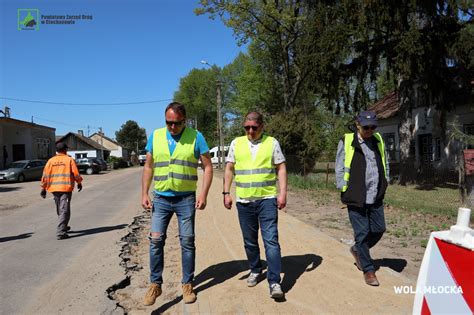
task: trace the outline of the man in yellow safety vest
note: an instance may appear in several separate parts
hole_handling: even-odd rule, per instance
[[[341,190],[341,201],[348,206],[349,218],[354,231],[355,245],[351,247],[350,251],[354,258],[357,268],[363,272],[365,281],[368,285],[375,286],[379,285],[375,272],[375,267],[371,259],[369,249],[377,244],[386,229],[384,215],[383,199],[388,185],[388,166],[383,138],[375,129],[377,128],[377,119],[374,111],[364,111],[357,116],[356,123],[357,130],[353,133],[347,133],[339,142],[337,151],[335,168],[337,188]]]
[[[194,278],[195,264],[195,209],[203,210],[206,206],[207,197],[212,180],[213,172],[208,145],[200,132],[185,126],[186,118],[186,113],[184,105],[174,102],[168,105],[165,111],[166,128],[156,129],[149,138],[146,148],[147,155],[142,178],[142,208],[147,209],[152,209],[150,240],[150,280],[151,284],[144,298],[144,305],[153,305],[157,297],[161,295],[162,291],[164,259],[164,249],[167,228],[172,216],[176,214],[178,220],[183,272],[182,285],[184,303],[195,303],[196,297],[192,284]],[[198,176],[198,162],[200,158],[203,166],[203,176],[202,189],[196,198],[196,192]],[[152,203],[148,193],[153,178],[154,182],[154,199]]]
[[[262,264],[260,258],[260,251],[258,243],[258,231],[260,225],[268,265],[267,278],[270,288],[270,297],[277,299],[281,299],[285,296],[280,284],[281,280],[280,274],[281,270],[281,251],[278,239],[278,210],[286,207],[287,183],[287,176],[285,158],[277,140],[263,133],[263,115],[257,112],[249,112],[245,117],[243,125],[246,135],[233,140],[230,146],[225,170],[223,191],[224,199],[224,206],[229,210],[232,206],[233,201],[229,191],[235,173],[235,177],[237,198],[236,203],[240,225],[244,241],[244,245],[250,268],[250,273],[247,279],[247,286],[254,287],[262,278]],[[276,185],[278,179],[279,195]]]

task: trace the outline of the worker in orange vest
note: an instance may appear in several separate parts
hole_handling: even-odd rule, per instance
[[[42,189],[40,194],[42,198],[46,198],[46,191],[47,191],[53,194],[56,206],[57,215],[59,220],[57,228],[57,239],[60,240],[69,238],[67,232],[71,229],[68,225],[70,218],[70,204],[75,183],[76,181],[77,183],[78,192],[82,190],[82,178],[79,173],[77,166],[73,158],[67,155],[68,146],[62,142],[57,142],[56,147],[57,155],[49,159],[44,169],[41,181],[41,187]]]

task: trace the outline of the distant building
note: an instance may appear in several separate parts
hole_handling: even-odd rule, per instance
[[[110,156],[110,150],[93,140],[87,137],[80,133],[69,132],[65,135],[60,137],[55,142],[65,142],[68,147],[68,154],[75,159],[93,157],[101,158],[105,160]]]
[[[452,124],[456,121],[461,131],[467,134],[474,135],[474,105],[471,100],[469,103],[457,105],[453,110],[445,112],[445,124],[443,121],[442,112],[438,110],[433,106],[416,107],[412,109],[413,125],[413,138],[410,144],[410,152],[415,158],[415,167],[418,169],[423,168],[443,170],[455,170],[459,162],[460,153],[464,149],[468,148],[461,142],[443,136],[444,131],[448,136],[452,131]],[[376,112],[378,119],[378,126],[377,131],[381,133],[385,142],[391,164],[400,162],[400,142],[399,131],[401,120],[399,113],[400,106],[397,93],[393,92],[387,95],[370,107],[370,109]]]
[[[42,159],[46,160],[55,155],[55,128],[49,127],[7,117],[0,117],[0,168],[4,168],[13,161],[28,159]]]
[[[89,138],[100,144],[101,144],[108,150],[110,150],[110,156],[114,156],[115,157],[128,159],[128,151],[122,147],[119,143],[112,139],[98,133],[93,133]]]

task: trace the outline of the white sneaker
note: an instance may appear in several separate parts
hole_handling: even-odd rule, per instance
[[[257,285],[257,284],[261,279],[262,273],[253,273],[251,272],[248,277],[247,280],[247,286],[249,287],[253,287]]]
[[[284,296],[284,294],[279,283],[274,283],[270,285],[270,294],[271,298],[277,299],[285,297]]]

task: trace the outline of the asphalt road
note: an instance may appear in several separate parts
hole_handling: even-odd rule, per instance
[[[17,199],[20,207],[9,206],[0,217],[0,314],[61,313],[114,313],[115,303],[107,299],[105,289],[123,278],[123,269],[119,265],[119,239],[127,233],[127,226],[140,211],[140,188],[141,168],[131,168],[98,175],[84,176],[84,188],[82,192],[74,192],[72,197],[71,238],[66,240],[56,240],[55,231],[57,223],[54,202],[51,194],[44,200],[39,197],[39,182],[15,184],[0,184],[0,199],[11,205],[12,199]]]

